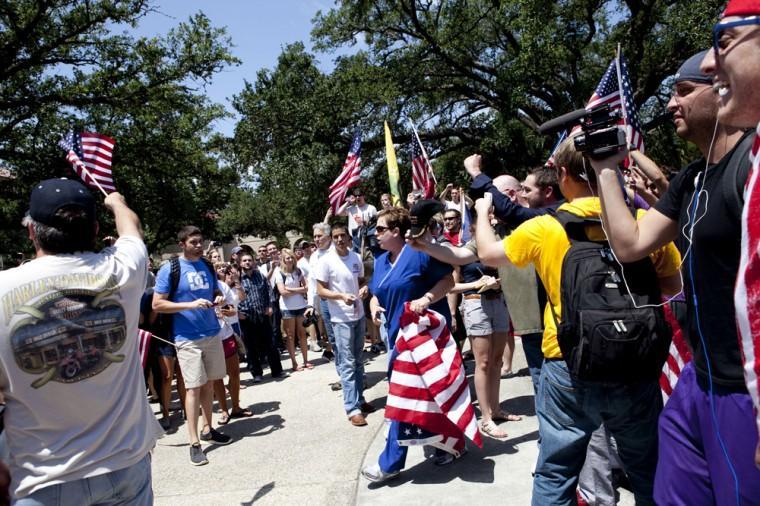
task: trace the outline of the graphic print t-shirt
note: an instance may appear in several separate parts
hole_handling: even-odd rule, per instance
[[[137,329],[140,299],[145,287],[147,272],[147,250],[138,238],[124,237],[99,253],[45,256],[14,269],[0,272],[0,388],[6,399],[5,425],[11,458],[12,491],[17,499],[49,485],[100,475],[130,466],[140,461],[153,446],[161,430],[146,401],[143,374],[138,354]]]
[[[215,283],[215,276],[202,260],[192,262],[180,257],[180,277],[176,292],[172,297],[172,302],[190,302],[202,298],[210,301],[214,301]],[[213,307],[204,309],[194,309],[181,311],[173,314],[173,330],[175,340],[195,340],[219,334],[220,328]],[[154,292],[167,295],[170,291],[170,265],[168,262],[158,271]]]

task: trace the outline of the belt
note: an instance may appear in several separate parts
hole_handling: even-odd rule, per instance
[[[481,294],[477,293],[471,294],[465,294],[462,299],[469,300],[479,300],[482,298],[487,300],[491,300],[500,298],[502,294],[501,290],[494,292],[485,292]]]

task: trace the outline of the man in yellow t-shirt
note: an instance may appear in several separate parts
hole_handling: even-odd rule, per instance
[[[560,282],[562,262],[571,245],[562,226],[552,215],[540,216],[523,223],[502,241],[495,237],[488,222],[488,212],[491,206],[490,193],[476,202],[477,216],[476,239],[480,260],[489,265],[513,264],[520,267],[533,263],[547,291],[550,301],[544,311],[544,333],[542,343],[544,358],[536,404],[541,442],[533,489],[532,505],[557,504],[574,504],[578,476],[583,465],[590,436],[603,423],[615,438],[638,504],[654,504],[652,494],[657,455],[657,420],[662,404],[657,380],[634,383],[587,382],[572,378],[560,352],[554,315],[561,315],[560,298]],[[572,138],[562,143],[555,156],[560,188],[568,201],[558,209],[586,218],[598,218],[601,214],[600,200],[596,197],[596,182],[592,168],[575,149]],[[674,245],[670,243],[651,254],[663,294],[677,293],[680,289],[679,263],[680,257]],[[601,240],[605,237],[600,227],[587,227],[586,233],[590,240]]]

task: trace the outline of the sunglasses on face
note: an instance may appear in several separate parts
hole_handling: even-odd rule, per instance
[[[387,227],[378,225],[374,228],[376,228],[376,232],[379,234],[382,234],[388,230],[389,230],[389,227]]]
[[[444,217],[443,220],[446,221],[450,221],[455,220],[458,218],[456,217]]]
[[[715,23],[712,33],[713,35],[713,49],[716,54],[727,47],[720,47],[720,40],[725,30],[735,27],[753,25],[760,25],[760,16],[752,16],[741,19],[732,21]]]

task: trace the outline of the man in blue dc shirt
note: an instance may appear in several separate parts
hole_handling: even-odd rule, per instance
[[[218,288],[213,267],[203,257],[203,235],[196,226],[186,226],[178,232],[178,241],[182,252],[177,264],[174,260],[175,272],[172,276],[172,262],[166,264],[159,270],[154,290],[153,309],[158,312],[172,314],[172,332],[177,350],[177,357],[187,391],[185,408],[190,438],[190,457],[192,465],[201,465],[209,463],[201,449],[200,440],[215,444],[230,444],[231,438],[212,429],[212,418],[213,382],[224,377],[226,373],[224,350],[219,336],[220,328],[213,307],[224,300]],[[197,414],[199,405],[202,409],[204,426],[199,439]]]

